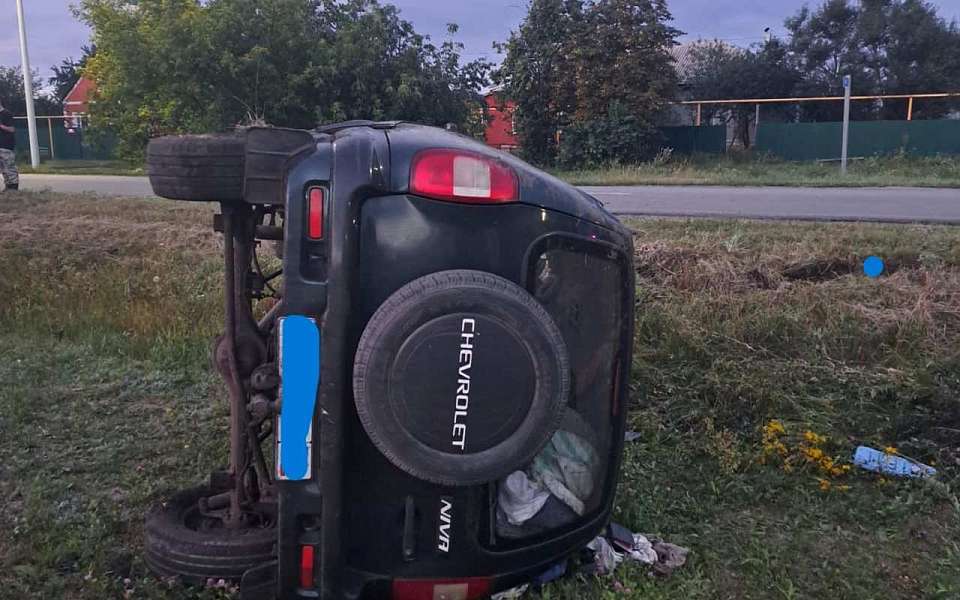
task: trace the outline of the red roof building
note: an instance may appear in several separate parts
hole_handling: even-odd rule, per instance
[[[485,97],[485,100],[489,114],[489,118],[485,133],[485,141],[487,145],[506,151],[514,151],[520,148],[520,144],[516,132],[514,121],[514,113],[516,109],[516,103],[511,100],[504,101],[498,90],[490,91]]]
[[[89,105],[92,101],[91,98],[96,89],[95,84],[92,80],[81,77],[64,99],[63,105],[64,117],[73,117],[75,121],[81,115],[86,115],[89,111]]]

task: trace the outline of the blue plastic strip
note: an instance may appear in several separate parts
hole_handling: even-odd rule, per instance
[[[314,320],[303,316],[287,316],[280,320],[280,342],[281,400],[279,423],[279,475],[285,480],[304,480],[310,478],[310,450],[312,434],[312,424],[320,378],[320,333]]]

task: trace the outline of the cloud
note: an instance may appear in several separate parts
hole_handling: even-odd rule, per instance
[[[39,72],[44,79],[50,75],[50,66],[57,65],[67,56],[80,57],[82,46],[89,43],[89,29],[74,18],[69,3],[62,0],[24,0],[24,7],[31,67]],[[20,66],[19,40],[16,24],[16,15],[14,1],[0,3],[0,20],[3,24],[4,33],[0,41],[0,66]]]
[[[412,22],[418,32],[430,35],[436,43],[446,39],[446,23],[458,23],[460,31],[456,38],[465,44],[464,59],[485,58],[496,61],[499,57],[492,48],[492,42],[506,40],[511,30],[517,27],[526,13],[527,0],[393,0],[404,18]],[[686,38],[720,38],[744,46],[762,40],[764,27],[771,27],[775,34],[784,35],[783,21],[803,5],[806,0],[670,0],[669,5],[675,19],[674,26],[686,32]],[[74,18],[67,0],[25,0],[31,63],[45,78],[49,73],[49,68],[68,56],[78,57],[84,44],[89,43],[89,30]],[[5,28],[0,44],[0,65],[19,65],[19,50],[15,26],[15,11],[13,2],[2,2],[0,10],[5,11],[0,21],[11,26]],[[945,20],[960,19],[960,0],[937,0],[936,4]],[[820,0],[810,0],[809,4],[816,5]]]

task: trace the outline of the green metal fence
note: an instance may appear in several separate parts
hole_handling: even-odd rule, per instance
[[[66,122],[61,118],[47,118],[39,117],[37,121],[38,144],[42,160],[107,160],[113,158],[113,151],[115,144],[111,136],[92,136],[89,129],[78,127],[69,127],[72,123]],[[29,137],[26,119],[17,119],[15,123],[16,129],[15,135],[16,139],[17,154],[23,157],[29,156]]]
[[[664,138],[663,147],[672,147],[675,154],[686,155],[701,153],[721,154],[726,151],[727,139],[727,130],[725,126],[679,126],[675,127],[664,127],[659,128]]]
[[[849,143],[849,157],[868,157],[903,153],[920,156],[928,156],[944,154],[960,154],[960,120],[929,120],[925,121],[884,121],[854,122],[850,124]],[[842,124],[838,122],[819,123],[761,123],[757,136],[756,151],[769,153],[787,160],[827,160],[840,158],[841,150]]]

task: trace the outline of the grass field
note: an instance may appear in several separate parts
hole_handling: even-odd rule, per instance
[[[637,531],[654,533],[693,550],[686,568],[663,580],[628,566],[609,579],[571,579],[546,587],[543,599],[958,598],[960,588],[960,230],[943,227],[651,220],[632,221],[637,234],[638,318],[631,427],[642,435],[628,449],[615,518]],[[138,553],[144,509],[173,489],[200,482],[211,469],[225,463],[226,407],[220,385],[207,367],[207,349],[220,324],[219,240],[208,231],[212,208],[182,204],[21,193],[5,195],[0,205],[0,489],[0,596],[18,599],[71,598],[211,599],[226,592],[185,590],[150,578]],[[901,453],[936,465],[941,474],[928,482],[890,480],[843,468],[858,443],[897,447]],[[871,253],[887,257],[890,274],[872,281],[858,273],[861,259]]]
[[[838,163],[788,162],[753,155],[749,153],[733,153],[723,156],[702,155],[691,157],[674,157],[665,162],[592,170],[557,172],[558,177],[576,185],[677,185],[859,187],[917,186],[922,187],[960,187],[960,157],[938,157],[922,158],[900,157],[872,158],[850,161],[848,176],[840,176]]]

